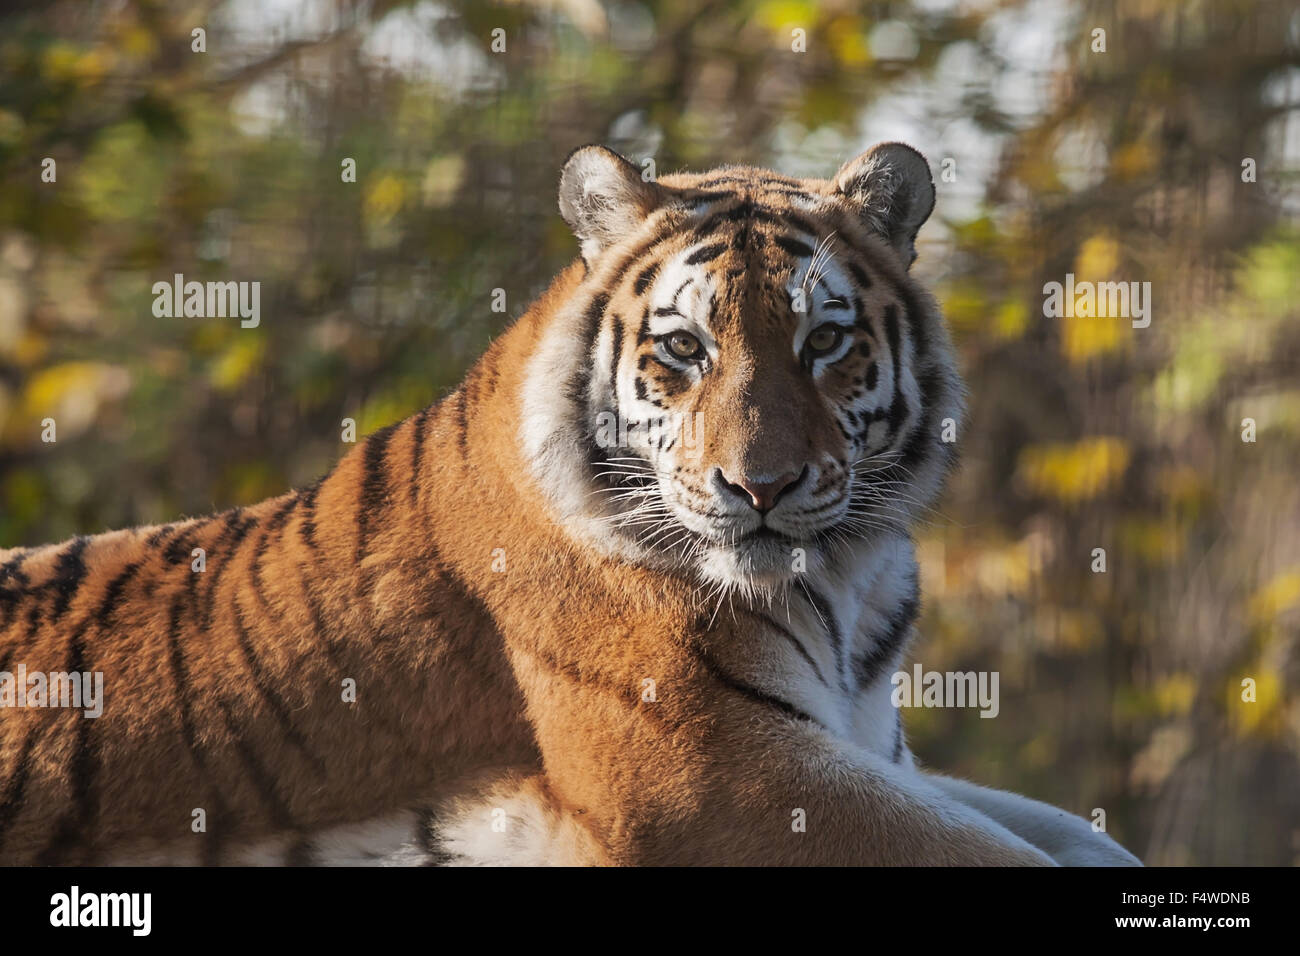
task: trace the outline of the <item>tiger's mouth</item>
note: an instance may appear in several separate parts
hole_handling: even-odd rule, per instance
[[[766,513],[723,511],[724,506],[645,461],[628,457],[609,462],[600,469],[614,481],[609,490],[599,492],[618,508],[611,524],[658,558],[709,581],[753,592],[770,592],[788,585],[802,572],[822,563],[827,536],[836,534],[848,502],[847,488],[842,500]]]

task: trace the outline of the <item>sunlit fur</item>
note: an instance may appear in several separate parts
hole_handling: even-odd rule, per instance
[[[0,864],[174,863],[1027,864],[1135,861],[1087,822],[1033,801],[926,774],[915,765],[889,691],[919,612],[920,580],[909,527],[936,493],[960,429],[960,388],[935,304],[908,275],[914,236],[934,204],[928,166],[913,149],[889,143],[848,162],[833,180],[797,180],[743,167],[646,183],[629,163],[602,149],[578,150],[563,167],[559,201],[583,253],[493,345],[445,400],[365,438],[315,485],[220,514],[0,553],[0,670],[103,672],[106,704],[96,721],[65,707],[0,711]],[[759,512],[715,480],[715,472],[759,480],[807,467],[807,475],[768,514],[770,540],[754,539]],[[708,348],[708,363],[683,369],[655,352],[657,333],[685,328]],[[852,324],[842,350],[802,362],[802,342],[821,321]],[[616,422],[699,414],[699,431],[631,431],[622,442]]]

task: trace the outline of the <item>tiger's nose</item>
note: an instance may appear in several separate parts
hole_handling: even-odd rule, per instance
[[[759,480],[746,476],[734,481],[719,469],[716,474],[719,482],[724,489],[746,501],[761,514],[771,510],[783,495],[799,483],[807,473],[807,466],[798,472],[787,472],[772,480]]]

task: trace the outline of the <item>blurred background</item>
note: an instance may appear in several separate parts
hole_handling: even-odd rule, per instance
[[[0,548],[253,502],[312,480],[341,455],[340,420],[354,417],[361,435],[436,400],[577,250],[554,207],[558,168],[573,146],[599,140],[664,173],[740,161],[821,177],[875,141],[905,139],[931,158],[939,197],[914,268],[943,300],[973,397],[960,470],[919,536],[926,599],[915,659],[928,669],[999,670],[1002,711],[914,710],[906,715],[915,751],[929,764],[1089,815],[1103,808],[1108,830],[1151,864],[1297,864],[1300,854],[1300,12],[1293,2],[951,2],[800,2],[796,0],[520,0],[516,2],[0,0]],[[151,285],[180,272],[188,279],[261,281],[261,327],[245,331],[236,319],[155,318]],[[1043,284],[1083,279],[1151,282],[1151,326],[1134,330],[1127,318],[1045,318]],[[44,418],[57,420],[57,443],[40,441]],[[492,311],[492,289],[506,290],[506,313]],[[343,160],[355,160],[356,182],[343,182]]]

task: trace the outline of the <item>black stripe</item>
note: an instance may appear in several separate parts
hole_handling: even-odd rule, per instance
[[[799,183],[789,177],[764,171],[756,171],[748,174],[737,174],[725,172],[721,175],[709,176],[701,182],[701,186],[708,187],[718,184],[731,183],[743,184],[749,186],[757,186],[770,187],[774,186],[797,187]]]
[[[826,628],[836,662],[836,669],[842,685],[844,681],[844,640],[842,631],[838,622],[828,601],[815,590],[800,582],[806,597],[816,612],[822,624]]]
[[[852,277],[862,289],[868,289],[872,287],[872,280],[866,270],[858,263],[851,259],[846,262],[846,267]]]
[[[99,796],[95,781],[98,764],[98,755],[91,733],[95,721],[73,711],[76,722],[76,741],[69,767],[72,807],[62,815],[48,844],[37,859],[37,865],[54,865],[66,859],[70,851],[79,846],[84,850],[94,841],[87,839],[88,832],[96,821],[99,807]],[[84,643],[85,621],[70,636],[66,672],[74,678],[88,671]]]
[[[28,609],[27,626],[23,637],[16,645],[12,644],[6,649],[4,656],[0,660],[0,670],[6,670],[10,661],[15,655],[17,651],[26,649],[36,637],[41,621],[41,613],[39,597],[33,596],[32,601]]]
[[[892,762],[896,763],[900,763],[903,755],[903,746],[904,742],[901,709],[896,712],[896,726],[892,757]]]
[[[242,543],[251,529],[259,523],[256,517],[243,518],[243,509],[238,507],[227,513],[221,538],[212,544],[224,546],[215,567],[202,573],[210,579],[203,600],[202,615],[203,629],[209,632],[217,605],[216,599],[218,586],[225,571],[235,560]],[[196,620],[199,616],[197,581],[197,572],[191,570],[189,584]],[[213,555],[208,553],[205,560],[210,562]]]
[[[427,407],[419,412],[415,418],[409,495],[411,504],[416,505],[418,501],[421,474],[420,472],[424,447],[426,423],[431,409]]]
[[[180,529],[177,524],[169,524],[161,527],[145,541],[147,547],[158,548],[172,539]],[[211,518],[205,519],[204,523]]]
[[[279,829],[294,830],[294,824],[287,805],[277,789],[273,777],[261,762],[252,748],[238,730],[234,715],[226,701],[218,697],[216,703],[220,710],[236,751],[261,799],[271,823]]]
[[[184,563],[191,564],[191,553],[199,532],[210,526],[219,518],[225,519],[229,513],[223,512],[188,522],[186,527],[178,527],[175,536],[171,533],[159,536],[160,545],[166,544],[162,549],[162,556],[165,563],[170,564]]]
[[[363,475],[358,506],[358,533],[357,560],[364,556],[368,539],[381,512],[384,508],[388,493],[388,486],[385,463],[386,449],[397,425],[393,424],[385,427],[372,434],[367,440],[363,453]],[[460,404],[463,409],[464,401],[463,396]]]
[[[820,722],[793,704],[756,688],[728,674],[703,651],[696,649],[694,655],[711,677],[729,689],[746,697],[757,703],[774,708],[792,718],[805,720],[819,726]]]
[[[757,221],[785,228],[793,227],[809,235],[815,236],[819,234],[819,225],[808,217],[791,210],[779,210],[766,205],[756,204],[752,210],[751,215]]]
[[[168,564],[191,564],[191,553],[194,540],[194,530],[187,531],[168,542],[162,553],[164,561]]]
[[[934,424],[935,410],[933,403],[928,403],[922,408],[920,421],[905,445],[898,463],[902,469],[915,472],[926,452],[937,444]],[[920,376],[918,385],[923,395],[932,396],[937,388],[939,373],[932,367],[926,369]],[[955,445],[937,442],[948,455],[949,464],[955,460]]]
[[[0,629],[10,625],[12,613],[26,593],[30,580],[20,567],[31,552],[27,549],[21,549],[19,553],[0,568],[0,608],[5,612],[0,621]],[[17,587],[11,589],[6,582],[12,577]],[[6,654],[5,661],[9,658]],[[0,665],[0,671],[4,667]]]
[[[177,700],[176,710],[181,738],[198,771],[201,784],[211,784],[207,761],[198,740],[193,718],[193,709],[189,688],[189,677],[180,640],[180,622],[184,598],[178,597],[171,603],[167,636],[169,665],[175,686]],[[210,792],[211,812],[205,812],[207,829],[201,858],[203,865],[214,866],[220,862],[225,822],[229,817],[225,802],[213,783]],[[195,577],[191,576],[188,586],[192,596]]]
[[[714,232],[720,225],[741,221],[750,217],[754,208],[752,202],[745,200],[725,210],[712,212],[692,229],[693,238],[701,238]]]
[[[315,523],[314,518],[317,495],[324,479],[320,479],[314,484],[300,492],[300,497],[302,504],[302,517],[300,527],[301,536],[308,547],[313,551],[317,550],[317,544],[315,540]]]
[[[52,621],[57,621],[67,609],[85,577],[86,569],[83,556],[90,539],[84,536],[74,539],[66,549],[59,555],[54,574],[47,586],[53,589],[55,596],[52,608]]]
[[[285,737],[297,748],[321,780],[327,776],[323,759],[314,752],[301,732],[294,726],[288,705],[271,684],[257,656],[236,598],[233,604],[233,616],[238,644],[245,662],[256,687],[280,725]]]
[[[177,711],[182,739],[198,766],[203,769],[205,762],[197,742],[198,738],[194,728],[188,684],[188,674],[180,641],[180,620],[182,608],[182,599],[178,597],[172,602],[169,613],[168,637],[169,663],[176,687],[177,701]]]
[[[452,856],[443,847],[440,840],[437,818],[435,812],[431,809],[426,807],[417,811],[417,828],[416,837],[419,844],[428,857],[424,866],[444,866],[451,862]]]
[[[919,579],[913,576],[909,596],[900,603],[888,620],[884,632],[876,637],[872,645],[856,662],[855,671],[859,691],[866,689],[880,677],[884,669],[899,653],[920,611]]]
[[[829,685],[817,663],[798,636],[768,615],[752,611],[747,611],[774,629],[792,644],[800,655],[813,670],[819,681],[829,687]]]
[[[627,709],[636,711],[638,718],[676,730],[680,729],[681,720],[668,709],[658,706],[649,706],[642,700],[640,688],[634,684],[607,674],[589,665],[584,666],[572,659],[561,659],[548,649],[533,634],[520,631],[518,636],[521,642],[518,649],[529,656],[538,664],[573,683],[588,689],[595,689],[621,704]],[[475,604],[479,603],[453,578],[447,580],[449,586]]]
[[[907,403],[902,391],[901,374],[901,343],[897,309],[892,303],[885,308],[885,319],[886,333],[891,356],[893,376],[893,394],[889,408],[888,421],[890,437],[896,436],[907,414]]]
[[[15,556],[0,567],[0,585],[4,585],[11,576],[17,580],[20,587],[25,587],[28,582],[26,575],[20,570],[22,565],[31,552],[25,548],[20,548]]]
[[[30,774],[32,751],[45,730],[45,724],[38,723],[28,729],[0,799],[0,849],[2,849],[6,832],[21,812],[24,805],[26,784]]]
[[[608,306],[609,296],[604,293],[599,293],[594,296],[583,313],[583,324],[579,340],[574,344],[579,353],[588,359],[578,364],[565,386],[565,396],[576,408],[582,408],[586,403],[592,367],[593,351],[605,310]]]
[[[312,633],[320,638],[327,657],[340,673],[346,673],[347,669],[343,665],[338,656],[338,652],[333,639],[325,623],[325,619],[316,596],[312,590],[307,576],[304,572],[301,562],[295,562],[294,566],[298,583],[303,591],[304,603],[312,622]]]
[[[271,534],[287,522],[289,514],[300,504],[300,499],[295,495],[281,505],[266,522],[255,546],[249,575],[253,593],[260,603],[265,608],[267,604],[262,593],[263,587],[261,576],[261,563],[271,545]]]
[[[95,615],[95,622],[97,633],[103,633],[109,627],[113,613],[121,599],[126,586],[137,575],[142,563],[137,561],[129,564],[109,583]]]
[[[281,527],[288,519],[289,514],[300,504],[299,496],[294,496],[277,510],[267,522],[255,547],[249,575],[252,587],[252,592],[259,605],[269,617],[270,611],[269,605],[263,593],[264,585],[261,576],[261,563],[269,547],[271,532]]]
[[[43,866],[61,862],[73,848],[86,843],[83,834],[91,828],[97,819],[99,796],[95,783],[98,763],[98,754],[91,735],[92,721],[82,716],[77,726],[76,747],[70,764],[72,807],[61,819],[50,842],[38,859]],[[108,625],[126,586],[138,573],[141,563],[132,561],[108,585],[95,612],[80,622],[69,637],[69,653],[66,671],[73,676],[89,672],[85,657],[85,633],[93,618],[98,633],[102,632]]]
[[[299,505],[299,499],[294,495],[282,503],[267,521],[265,528],[267,533],[277,529],[285,523],[289,515]],[[268,542],[265,534],[259,541],[256,557],[259,559],[263,556]]]
[[[634,283],[634,293],[639,296],[644,294],[658,272],[660,266],[660,262],[653,262],[639,273]]]
[[[146,540],[147,547],[157,547],[162,541],[175,527],[172,522],[158,527]]]
[[[686,258],[685,265],[695,265],[712,261],[724,253],[727,249],[727,243],[714,243],[697,249]]]
[[[773,241],[782,249],[788,253],[795,256],[811,258],[814,254],[814,249],[805,243],[795,238],[783,235],[778,235],[773,237]]]
[[[464,384],[456,391],[455,403],[455,420],[457,439],[457,446],[462,462],[468,458],[468,398],[466,388]]]
[[[612,318],[612,334],[613,340],[610,370],[609,389],[612,403],[617,406],[618,391],[617,386],[617,376],[619,363],[621,358],[622,342],[624,331],[623,324],[619,316],[615,315]]]

